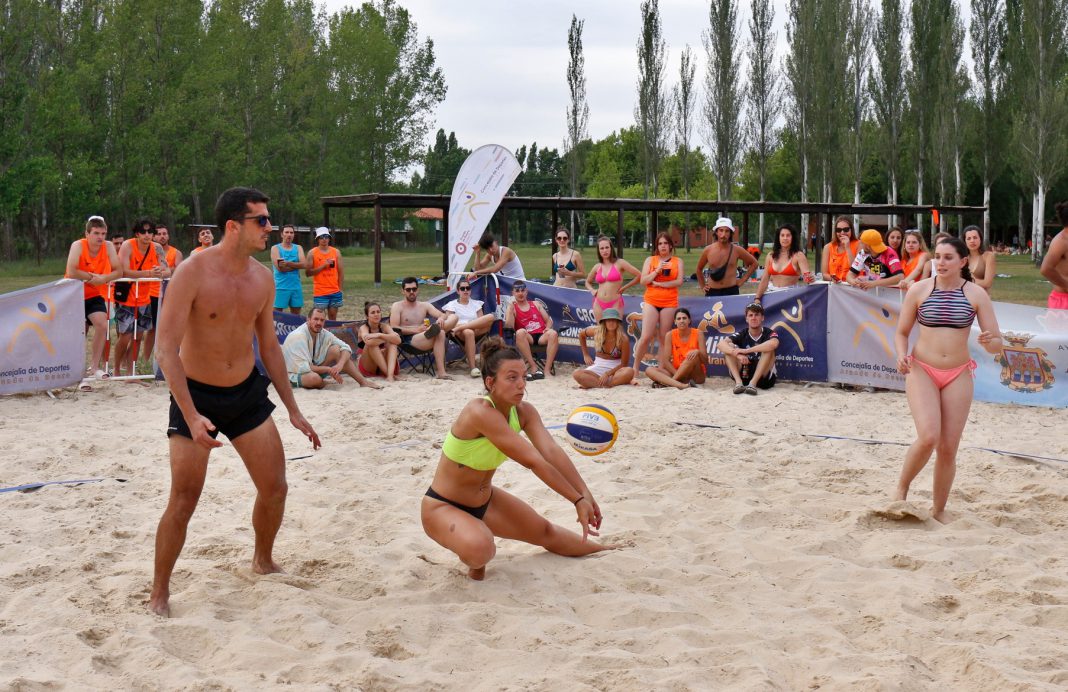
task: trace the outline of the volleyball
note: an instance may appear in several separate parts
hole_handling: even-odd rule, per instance
[[[609,450],[618,438],[618,426],[616,417],[608,408],[597,404],[587,404],[574,409],[568,417],[565,429],[568,441],[578,453],[588,456],[599,455]]]

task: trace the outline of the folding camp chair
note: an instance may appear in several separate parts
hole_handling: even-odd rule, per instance
[[[539,370],[545,372],[545,362],[547,347],[545,343],[531,345],[531,356],[537,365]],[[510,345],[515,346],[516,344],[515,338],[516,330],[509,328],[504,328],[503,333],[505,342]],[[554,362],[549,374],[556,375],[556,363]]]
[[[425,374],[434,374],[435,370],[433,350],[427,351],[420,350],[409,344],[402,342],[398,348],[398,365],[405,371],[410,373]]]

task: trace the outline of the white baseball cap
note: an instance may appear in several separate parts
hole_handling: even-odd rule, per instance
[[[728,217],[719,217],[716,221],[713,227],[714,230],[723,227],[729,228],[733,232],[735,229],[731,219]]]
[[[328,228],[324,226],[316,228],[315,233],[315,238],[317,239],[323,236],[330,236],[330,232]]]

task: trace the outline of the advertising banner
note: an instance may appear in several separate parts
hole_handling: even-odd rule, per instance
[[[81,381],[85,365],[85,322],[82,281],[63,279],[55,282],[0,295],[0,395],[38,391],[75,385]]]
[[[898,372],[894,340],[900,308],[904,292],[895,288],[877,288],[866,290],[835,285],[829,286],[827,347],[829,363],[828,381],[904,391],[904,376]]]
[[[485,145],[473,151],[465,161],[455,179],[450,202],[448,234],[449,279],[450,287],[454,285],[454,276],[463,271],[469,262],[473,249],[480,239],[504,196],[521,171],[521,166],[510,151],[498,145]]]

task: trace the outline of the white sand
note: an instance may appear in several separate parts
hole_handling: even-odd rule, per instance
[[[576,389],[563,367],[561,375],[527,388],[547,424],[561,424],[573,406],[591,401],[609,404],[622,420],[617,447],[595,461],[573,455],[605,512],[604,537],[630,547],[582,559],[561,558],[523,544],[503,540],[482,584],[467,580],[456,558],[423,535],[417,513],[445,432],[461,404],[481,390],[477,381],[433,382],[420,376],[382,390],[298,391],[298,400],[325,442],[318,454],[289,463],[290,496],[275,556],[290,574],[259,577],[250,573],[252,485],[231,446],[214,453],[204,493],[172,582],[171,621],[147,612],[155,530],[168,490],[165,387],[110,383],[93,392],[0,399],[0,488],[36,481],[104,477],[128,480],[0,494],[0,689],[254,689],[293,685],[295,689],[649,690],[654,689],[1064,689],[1068,680],[1068,464],[1027,462],[964,447],[949,508],[953,523],[883,518],[905,447],[805,438],[800,431],[910,442],[913,431],[903,394],[868,394],[787,384],[755,397],[732,395],[725,379],[684,393],[643,387],[588,393]],[[975,403],[963,443],[1068,459],[1068,412]],[[505,464],[495,480],[565,526],[574,526],[574,510],[518,464]],[[289,457],[312,454],[280,409],[275,413]],[[930,467],[916,481],[912,496],[921,516],[930,503]],[[723,430],[674,425],[673,420],[716,424]]]

